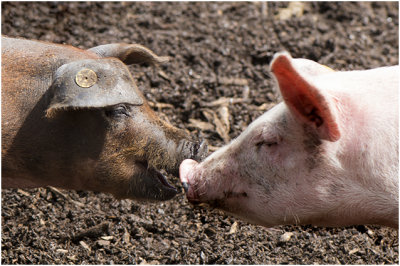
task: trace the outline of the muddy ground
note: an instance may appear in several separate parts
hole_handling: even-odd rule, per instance
[[[288,50],[295,57],[309,58],[339,70],[365,69],[388,65],[398,64],[398,2],[375,2],[307,3],[282,11],[289,4],[276,2],[260,3],[204,2],[200,3],[130,2],[118,3],[73,2],[67,3],[48,2],[10,3],[2,2],[2,34],[69,44],[83,48],[114,42],[139,43],[149,47],[158,54],[172,57],[172,61],[155,69],[148,66],[135,66],[130,68],[140,87],[156,111],[173,124],[208,139],[214,150],[238,135],[253,120],[278,101],[268,70],[268,65],[275,51]],[[218,211],[191,206],[182,193],[169,202],[146,204],[126,200],[118,201],[109,195],[83,191],[68,191],[42,188],[29,190],[2,190],[2,264],[268,264],[388,264],[399,263],[398,250],[398,231],[369,225],[336,229],[326,228],[287,226],[268,229],[237,220]],[[177,178],[169,175],[169,180],[181,189]],[[224,106],[224,97],[235,99]],[[221,114],[221,107],[228,111],[229,116]],[[221,125],[215,122],[229,121],[228,125]]]

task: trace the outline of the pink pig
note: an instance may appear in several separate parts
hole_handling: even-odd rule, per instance
[[[200,164],[192,160],[184,160],[180,166],[180,177],[190,202],[195,203],[204,202],[250,222],[268,227],[286,224],[309,224],[321,226],[343,226],[361,224],[376,224],[398,227],[398,112],[399,66],[393,66],[361,71],[336,72],[315,62],[304,59],[292,59],[288,53],[278,53],[273,59],[270,68],[279,86],[283,101],[251,123],[245,131],[229,144],[215,152]]]

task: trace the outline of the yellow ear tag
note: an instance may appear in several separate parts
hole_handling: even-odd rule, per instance
[[[94,85],[97,81],[97,76],[95,72],[93,70],[89,69],[81,69],[77,74],[75,78],[75,81],[77,85],[83,88],[88,88]]]

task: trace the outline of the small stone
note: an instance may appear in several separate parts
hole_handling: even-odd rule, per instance
[[[160,262],[155,260],[154,260],[147,262],[144,258],[143,261],[139,264],[142,265],[160,265]]]
[[[89,246],[83,241],[81,241],[79,242],[81,246],[90,252],[91,250]]]
[[[237,231],[238,223],[235,221],[232,225],[230,229],[229,234],[235,234]]]
[[[126,232],[123,234],[123,239],[124,243],[130,243],[130,235],[128,231],[124,231]]]
[[[110,246],[110,241],[102,240],[98,240],[97,243],[99,246],[107,247]]]
[[[68,250],[62,249],[57,249],[56,251],[57,253],[61,253],[65,254],[68,253]]]
[[[350,252],[349,250],[349,255],[351,255],[359,251],[359,249],[357,248],[352,249]]]
[[[206,256],[202,250],[200,253],[200,257],[204,263],[205,260],[206,262]]]
[[[288,242],[294,234],[291,232],[285,232],[285,233],[281,235],[280,240],[282,242]]]
[[[101,239],[105,240],[109,241],[107,240],[111,240],[115,237],[113,236],[102,236]]]

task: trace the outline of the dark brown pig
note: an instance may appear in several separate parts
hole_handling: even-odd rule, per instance
[[[181,161],[186,158],[199,159],[206,153],[207,144],[193,142],[185,132],[160,120],[150,108],[142,94],[136,86],[128,69],[125,64],[149,63],[154,64],[165,62],[169,58],[157,56],[147,48],[136,44],[108,44],[84,50],[69,46],[36,41],[3,37],[2,42],[2,188],[31,188],[45,186],[54,186],[66,189],[89,190],[112,193],[116,198],[128,198],[142,200],[170,200],[177,192],[159,171],[161,168],[176,175]]]

